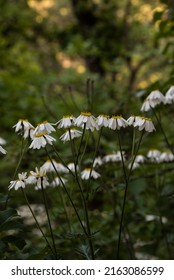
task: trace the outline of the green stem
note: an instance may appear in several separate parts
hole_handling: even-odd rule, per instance
[[[172,259],[172,254],[170,249],[170,245],[168,240],[167,233],[166,233],[162,219],[161,211],[159,206],[158,205],[159,218],[161,229],[162,234],[165,242],[168,254],[169,259]],[[155,184],[158,200],[160,201],[161,196],[159,184],[159,176],[158,169],[156,169],[155,178]]]
[[[96,155],[98,151],[100,141],[103,129],[103,126],[100,130],[99,136],[97,141],[96,148],[94,153],[92,162],[91,166],[91,170],[90,171],[88,183],[87,187],[87,191],[86,200],[88,200],[89,196],[89,191],[91,180],[91,176],[93,168],[94,163],[96,156]]]
[[[78,187],[79,187],[80,192],[82,201],[85,214],[86,225],[87,229],[87,236],[91,253],[91,258],[94,259],[94,254],[93,243],[91,239],[91,232],[89,220],[88,211],[87,203],[83,192],[81,184],[81,180],[79,179],[77,167],[78,165],[78,157],[77,155],[76,162],[74,162],[75,168],[75,175]],[[71,142],[71,147],[73,156],[75,156],[74,153],[75,150],[74,143],[70,138]],[[78,153],[79,155],[80,153],[80,147]],[[80,146],[81,148],[81,145]]]
[[[80,143],[77,154],[75,165],[78,166],[79,162],[79,158],[82,145],[85,133],[86,129],[86,124],[85,122],[83,129],[82,135]]]
[[[174,154],[174,151],[170,143],[169,142],[165,132],[163,128],[162,123],[156,113],[154,109],[153,108],[153,112],[155,116],[160,127],[161,131],[163,135],[167,145],[170,150],[171,150],[172,154]]]
[[[23,194],[26,201],[28,207],[35,221],[37,226],[41,233],[47,245],[50,249],[53,255],[54,255],[54,252],[45,235],[41,227],[38,222],[36,217],[31,207],[25,192],[23,188],[21,188]]]
[[[50,157],[48,152],[46,148],[45,149],[46,151],[52,164],[55,171],[57,175],[60,180],[64,190],[66,193],[75,212],[78,219],[83,230],[86,236],[87,233],[85,228],[82,222],[77,210],[75,205],[65,185],[58,172],[56,167],[55,167],[54,163]]]
[[[20,156],[15,169],[13,177],[13,180],[15,180],[17,173],[18,170],[23,158],[24,154],[25,153],[28,142],[27,141],[24,147],[24,140],[25,142],[24,138],[22,138],[22,142],[21,147]],[[7,198],[5,204],[5,209],[7,208],[8,202],[8,201],[10,197],[11,190],[9,190],[7,196]]]
[[[48,208],[47,202],[44,189],[43,182],[43,178],[41,178],[41,188],[44,202],[46,213],[49,226],[52,240],[53,244],[53,246],[56,258],[57,260],[57,251],[55,242],[53,232],[50,218]]]
[[[119,130],[118,132],[118,138],[119,146],[121,154],[123,169],[125,181],[125,189],[123,201],[121,217],[120,224],[118,240],[117,253],[117,259],[119,259],[120,248],[121,240],[122,231],[123,225],[124,215],[126,202],[127,194],[129,183],[129,181],[131,173],[133,166],[135,160],[141,143],[143,135],[144,135],[144,131],[142,132],[138,145],[136,152],[132,161],[128,175],[126,175],[126,171],[123,157],[122,150],[121,141],[119,133]]]
[[[63,207],[65,212],[66,218],[70,232],[71,230],[71,226],[70,221],[68,215],[68,213],[65,201],[64,202],[64,198],[63,196],[60,188],[58,187],[59,194]],[[56,170],[57,170],[54,163],[49,154],[45,146],[45,150],[53,167],[55,171]],[[58,177],[61,182],[62,184],[63,182],[63,181],[58,172],[56,172]]]

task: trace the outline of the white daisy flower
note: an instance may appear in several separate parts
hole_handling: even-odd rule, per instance
[[[80,116],[77,117],[74,123],[74,125],[79,126],[77,127],[82,127],[83,129],[84,125],[86,125],[86,129],[91,129],[89,130],[94,131],[94,129],[99,129],[97,124],[96,121],[95,117],[89,112],[81,112]]]
[[[145,161],[145,157],[142,155],[137,155],[135,159],[135,162],[140,163],[144,163]]]
[[[137,155],[134,161],[133,165],[133,167],[131,162],[128,166],[129,170],[131,167],[131,165],[133,170],[141,166],[141,164],[145,162],[145,157],[142,155]]]
[[[94,165],[94,167],[97,166],[101,166],[103,163],[102,159],[100,158],[102,157],[98,157],[94,159],[93,167]]]
[[[174,100],[174,86],[171,86],[168,90],[165,95],[165,102],[163,103],[167,104],[171,104]]]
[[[61,128],[68,128],[72,126],[73,124],[74,126],[74,123],[75,119],[73,115],[69,115],[65,116],[62,116],[64,117],[55,124],[59,126],[56,127]]]
[[[96,179],[98,179],[101,175],[97,172],[94,170],[90,168],[85,168],[81,173],[81,177],[83,180],[87,180],[91,178]]]
[[[29,128],[31,129],[26,129],[24,130],[24,134],[23,135],[24,139],[30,138],[32,141],[34,137],[34,128]]]
[[[121,116],[112,116],[108,121],[108,127],[111,129],[116,130],[116,129],[118,130],[123,127],[124,128],[128,125],[127,121]]]
[[[151,150],[149,150],[147,154],[147,158],[152,162],[160,162],[160,160],[161,152],[159,150],[155,149]]]
[[[130,167],[132,171],[133,170],[139,168],[141,166],[138,162],[134,162],[132,166],[132,163],[129,163],[128,167],[130,170]]]
[[[69,170],[72,170],[70,171],[75,172],[75,164],[73,163],[69,163],[67,166]],[[76,169],[79,170],[78,165]]]
[[[7,152],[0,144],[0,152],[4,154],[8,153]]]
[[[109,116],[107,115],[102,114],[100,115],[96,118],[96,122],[99,128],[104,127],[108,127],[109,121]]]
[[[57,140],[56,139],[49,135],[47,135],[44,131],[43,133],[39,133],[34,135],[33,138],[31,145],[29,146],[30,150],[31,148],[34,149],[40,149],[41,147],[45,147],[47,143],[48,144],[52,145],[52,142]]]
[[[160,154],[162,155],[159,156],[159,161],[162,162],[169,162],[174,161],[174,155],[172,153],[168,152],[164,152]]]
[[[52,187],[60,186],[64,185],[66,182],[66,180],[61,177],[59,178],[60,177],[56,177],[51,183],[50,185],[54,186]]]
[[[138,117],[135,118],[134,127],[137,127],[139,131],[142,131],[143,129],[147,132],[151,132],[155,131],[155,128],[151,119],[149,118],[136,116]]]
[[[129,126],[134,125],[134,124],[136,120],[136,116],[132,116],[134,115],[130,116],[127,120],[127,123]]]
[[[164,103],[165,102],[165,98],[163,94],[158,90],[155,90],[153,91],[148,95],[141,108],[141,111],[148,111],[152,108],[153,108],[157,105],[161,103]]]
[[[21,119],[17,122],[18,123],[14,125],[13,128],[15,128],[15,132],[21,131],[25,133],[25,131],[31,131],[29,130],[34,129],[34,127],[30,122],[29,123],[27,119]]]
[[[120,162],[122,161],[122,157],[123,155],[123,159],[124,161],[126,160],[125,155],[125,151],[122,151],[122,156],[121,157],[121,152],[119,151],[116,153],[109,154],[103,157],[103,162]]]
[[[10,190],[14,188],[16,190],[18,190],[20,188],[25,188],[27,176],[27,172],[23,172],[18,174],[18,179],[13,181],[10,181],[10,185],[8,187],[9,191]]]
[[[34,189],[39,189],[43,188],[40,186],[44,186],[42,187],[44,188],[49,185],[48,180],[46,175],[46,171],[41,167],[39,170],[36,166],[35,171],[34,173],[34,171],[30,171],[30,174],[27,179],[27,184],[33,184],[37,185],[35,186],[36,188]]]
[[[76,138],[81,137],[82,133],[81,131],[71,128],[71,129],[66,131],[59,139],[64,142],[71,141],[71,140]]]
[[[35,129],[33,133],[35,134],[42,133],[50,134],[51,132],[55,131],[55,129],[52,124],[47,121],[45,121],[43,122],[38,124]]]
[[[56,169],[57,162],[53,159],[49,160],[51,159],[49,159],[40,167],[47,172],[55,172],[55,167]]]
[[[56,160],[52,159],[51,160],[49,159],[41,166],[43,170],[45,170],[47,172],[56,172],[57,169],[57,172],[62,173],[67,173],[69,172],[67,168],[62,164],[57,162]]]
[[[0,139],[0,145],[5,145],[6,144],[6,140],[4,140],[1,136]]]

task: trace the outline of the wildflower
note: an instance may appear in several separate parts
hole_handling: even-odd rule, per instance
[[[81,177],[83,180],[87,180],[91,178],[96,179],[98,179],[101,175],[97,172],[94,170],[90,168],[85,168],[81,173]]]
[[[134,127],[138,127],[138,130],[141,131],[144,129],[147,132],[152,132],[156,129],[155,128],[151,119],[149,118],[136,116],[138,117],[135,118]]]
[[[27,119],[21,119],[17,122],[18,123],[14,125],[13,128],[15,128],[15,132],[21,131],[23,134],[24,132],[23,136],[26,140],[27,137],[32,135],[32,132],[30,135],[30,131],[34,129],[34,127],[30,122],[29,123]]]
[[[45,121],[43,122],[38,124],[34,131],[34,134],[43,133],[49,134],[54,131],[55,131],[55,129],[52,125],[52,124],[47,121]]]
[[[73,115],[69,115],[65,116],[62,116],[64,117],[55,124],[58,125],[58,128],[68,128],[72,126],[73,124],[74,126],[74,123],[75,119]]]
[[[136,120],[137,117],[132,115],[133,116],[130,116],[127,120],[127,124],[130,126],[135,124]]]
[[[29,148],[38,149],[42,148],[40,147],[45,147],[47,143],[51,145],[52,145],[52,142],[55,141],[56,141],[56,139],[49,135],[47,135],[44,131],[43,133],[39,133],[34,135],[33,138],[31,145],[30,144]]]
[[[86,129],[91,129],[89,130],[94,131],[94,129],[98,129],[98,125],[97,125],[95,117],[89,112],[81,112],[80,116],[77,117],[74,123],[74,125],[79,126],[77,127],[82,127],[83,129],[84,125],[86,125]]]
[[[60,138],[61,141],[66,142],[76,138],[81,137],[82,133],[81,131],[71,128],[72,129],[67,130]]]
[[[108,121],[108,126],[109,128],[114,130],[118,129],[118,131],[121,127],[125,127],[124,128],[128,125],[126,120],[121,116],[112,116]]]
[[[155,221],[160,221],[161,219],[163,224],[168,222],[168,219],[165,217],[164,216],[160,217],[156,215],[155,215],[147,214],[149,215],[145,215],[145,221],[149,222],[157,220]]]
[[[61,177],[59,178],[60,177],[56,177],[51,183],[51,184],[53,187],[60,186],[64,185],[66,182],[66,180]]]
[[[140,163],[144,163],[145,161],[145,157],[142,155],[137,155],[135,159],[135,162]]]
[[[168,152],[164,152],[160,154],[159,158],[159,162],[169,162],[174,161],[174,155],[172,153]]]
[[[94,167],[98,165],[99,166],[101,166],[103,163],[102,159],[100,158],[102,157],[98,157],[94,159],[93,167],[94,165]]]
[[[55,169],[57,165],[57,162],[53,159],[49,160],[51,159],[49,159],[40,167],[47,172],[55,172]]]
[[[161,103],[164,103],[165,102],[165,98],[163,94],[158,90],[154,90],[156,91],[152,91],[148,96],[144,102],[141,108],[141,111],[148,111],[152,108],[153,108],[157,105]]]
[[[159,163],[160,162],[160,158],[161,152],[159,150],[155,149],[151,150],[149,150],[147,154],[148,159],[152,162],[156,162]]]
[[[0,137],[0,145],[5,145],[6,144],[6,140],[4,140],[4,139]]]
[[[73,163],[69,163],[67,166],[67,168],[73,172],[75,172],[75,164]],[[79,169],[77,165],[76,167],[77,171]]]
[[[141,163],[144,163],[145,159],[145,157],[141,155],[137,155],[134,161],[133,166],[131,162],[128,166],[129,170],[130,169],[132,165],[132,170],[137,168],[140,167]]]
[[[168,90],[165,95],[165,102],[163,103],[167,104],[171,104],[174,100],[174,86],[171,86]]]
[[[16,190],[18,190],[20,188],[25,188],[27,176],[27,172],[23,172],[18,174],[18,179],[13,181],[10,181],[10,185],[8,187],[9,191],[10,190],[14,188]]]
[[[56,171],[60,173],[68,173],[68,168],[66,167],[62,164],[57,162],[57,161],[53,159],[49,160],[51,159],[48,160],[41,166],[43,170],[45,170],[47,172],[56,172]]]
[[[121,157],[121,153],[119,150],[117,153],[109,154],[103,157],[103,161],[107,163],[108,162],[118,162],[122,161],[122,157],[123,155],[123,159],[125,162],[125,153],[126,152],[122,151],[122,156]]]
[[[0,144],[0,152],[4,154],[8,153],[7,152]]]
[[[31,140],[33,140],[34,136],[34,128],[32,128],[24,130],[24,134],[23,135],[24,139],[26,139],[30,137]]]
[[[44,188],[49,185],[46,174],[46,171],[41,167],[39,170],[36,166],[35,171],[34,173],[34,171],[30,171],[30,174],[27,179],[27,183],[30,184],[36,184],[36,188],[34,189],[38,189],[37,190],[42,188],[42,187]]]
[[[99,128],[104,127],[108,127],[109,121],[109,116],[108,115],[104,115],[102,114],[98,116],[96,120],[96,122]]]

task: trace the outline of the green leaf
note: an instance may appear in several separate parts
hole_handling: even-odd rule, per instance
[[[15,229],[20,229],[24,228],[24,226],[21,222],[18,214],[16,210],[12,208],[10,208],[0,212],[0,231],[3,231]]]

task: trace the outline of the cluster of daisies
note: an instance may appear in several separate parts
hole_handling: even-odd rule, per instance
[[[100,115],[97,117],[93,116],[90,112],[82,112],[78,117],[74,117],[73,115],[63,116],[63,118],[56,123],[50,123],[47,121],[40,123],[35,127],[26,119],[20,119],[13,127],[16,133],[18,133],[22,135],[24,139],[28,138],[31,142],[29,146],[30,149],[37,149],[44,148],[47,144],[52,145],[55,140],[57,139],[50,135],[57,130],[55,129],[64,129],[67,131],[61,135],[59,139],[63,142],[71,141],[82,136],[84,131],[87,130],[93,131],[98,130],[104,127],[113,130],[119,130],[126,127],[132,126],[140,131],[145,131],[150,133],[156,130],[151,119],[143,116],[130,116],[127,120],[121,116],[116,116]],[[65,165],[58,163],[54,160],[49,160],[40,167],[29,173],[29,175],[25,172],[18,174],[18,179],[10,182],[9,189],[25,188],[26,185],[30,184],[34,184],[36,189],[41,189],[41,183],[43,187],[51,185],[52,187],[59,186],[66,183],[66,179],[60,176],[58,176],[50,183],[47,176],[49,172],[56,172],[58,175],[63,173],[63,174],[79,172],[78,167],[71,163]],[[96,166],[99,166],[105,163],[112,162],[120,162],[124,160],[126,164],[127,157],[123,150],[122,154],[119,152],[107,155],[102,158],[97,156],[93,163],[92,168],[86,168],[78,174],[81,176],[82,180],[97,179],[101,176],[98,172],[94,170]],[[128,161],[127,167],[133,169],[138,168],[142,163],[147,162],[161,163],[164,162],[174,162],[174,155],[169,152],[162,153],[157,150],[150,150],[146,156],[141,155],[137,155],[132,166],[129,159]],[[171,104],[174,100],[174,86],[170,88],[164,96],[159,90],[152,91],[145,100],[141,108],[141,112],[146,112],[161,103],[166,104]],[[0,140],[0,152],[5,154],[6,150],[1,145],[6,144]]]
[[[9,189],[10,191],[13,187],[16,191],[20,188],[24,188],[28,185],[35,185],[35,190],[40,190],[41,188],[61,186],[67,183],[67,178],[65,178],[66,174],[73,174],[79,170],[78,165],[76,168],[74,163],[70,163],[65,165],[53,159],[49,159],[39,168],[35,167],[35,171],[30,171],[29,175],[27,175],[27,172],[19,173],[18,175],[18,179],[10,182]],[[103,157],[96,157],[92,165],[92,168],[85,168],[80,174],[82,180],[97,179],[101,177],[101,174],[94,170],[107,163],[117,163],[122,161],[123,159],[125,163],[131,161],[126,159],[128,158],[125,151],[119,152],[114,152]],[[137,155],[132,166],[131,162],[126,166],[130,169],[135,169],[139,167],[144,163],[163,163],[174,162],[174,155],[168,151],[166,152],[161,152],[155,149],[153,150],[149,150],[146,156],[141,155]],[[48,173],[57,174],[50,183],[48,177]],[[51,178],[54,176],[50,176]]]
[[[69,141],[82,136],[82,131],[75,128],[80,128],[90,130],[92,131],[101,129],[103,127],[107,127],[113,130],[120,130],[120,128],[124,128],[132,125],[140,131],[153,132],[155,128],[151,119],[146,117],[138,116],[132,116],[126,120],[121,116],[114,116],[110,117],[107,115],[99,115],[98,117],[94,117],[91,113],[87,112],[82,112],[76,119],[73,115],[65,116],[55,124],[50,123],[47,121],[43,121],[45,122],[38,124],[35,128],[28,120],[20,119],[13,127],[15,128],[15,132],[22,134],[25,139],[29,137],[32,141],[29,147],[31,149],[39,149],[44,147],[48,144],[52,145],[56,139],[49,134],[57,130],[55,128],[61,129],[62,128],[66,129],[66,131],[62,136],[61,134],[60,140],[64,142]]]
[[[170,104],[174,102],[174,86],[171,86],[165,94],[162,94],[159,90],[155,90],[150,93],[145,100],[142,105],[141,110],[142,112],[146,112],[150,110],[160,104]]]
[[[39,168],[35,167],[35,171],[30,171],[29,175],[27,175],[27,172],[23,172],[18,174],[18,176],[17,180],[15,180],[11,181],[9,186],[8,188],[9,190],[13,189],[17,190],[20,188],[24,188],[28,185],[33,185],[35,186],[35,190],[39,190],[43,188],[45,188],[49,186],[51,187],[55,187],[64,185],[67,181],[68,180],[64,178],[63,179],[62,174],[64,175],[70,173],[75,173],[75,167],[74,163],[69,163],[66,167],[62,164],[57,162],[53,159],[52,160],[48,160]],[[82,180],[87,180],[91,178],[96,179],[98,179],[101,175],[93,169],[91,168],[86,168],[80,173]],[[57,174],[51,182],[49,182],[48,175],[50,172]]]

